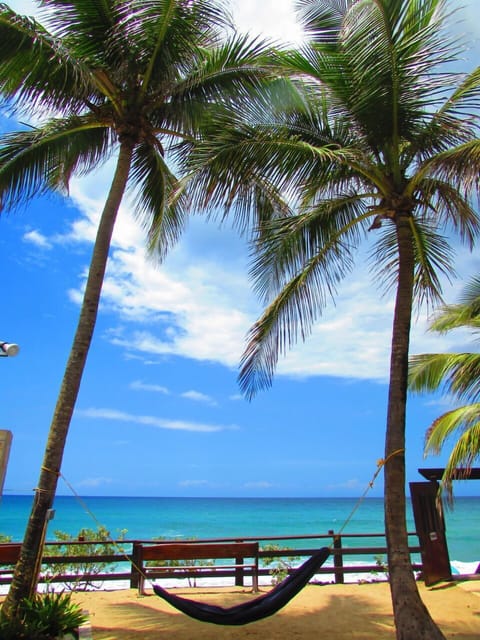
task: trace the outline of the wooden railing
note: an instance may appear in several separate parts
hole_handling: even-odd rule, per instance
[[[271,567],[262,565],[261,558],[278,559],[293,557],[300,558],[311,555],[322,546],[329,546],[333,560],[317,570],[318,575],[333,575],[335,583],[343,583],[347,574],[380,574],[388,572],[385,537],[384,533],[337,534],[330,530],[328,534],[295,536],[244,537],[189,540],[181,542],[193,544],[212,542],[241,542],[258,541],[260,545],[259,557],[260,561],[259,576],[271,575]],[[47,565],[51,570],[48,574],[42,573],[41,581],[57,583],[119,581],[128,580],[132,589],[138,585],[138,573],[135,569],[136,545],[175,542],[168,540],[122,540],[110,542],[112,553],[103,554],[67,555],[66,550],[70,546],[88,546],[90,550],[95,545],[106,547],[106,542],[79,541],[67,542],[47,542],[46,547],[50,550],[43,558],[43,571]],[[0,547],[0,584],[10,584],[12,568],[18,557],[20,550],[20,543],[2,543]],[[51,568],[57,565],[84,566],[90,564],[94,566],[112,564],[112,570],[97,573],[86,570],[81,573],[55,573]],[[182,571],[178,566],[165,571],[165,577],[196,577],[195,570]],[[409,533],[409,539],[414,538],[409,549],[411,555],[421,554],[416,533]],[[348,564],[351,557],[367,557],[365,564]],[[412,558],[412,571],[422,571],[420,559]],[[236,578],[236,583],[241,582],[237,571],[233,570],[222,575]],[[215,577],[215,568],[209,573],[202,572],[202,577]],[[61,553],[50,555],[53,549],[62,547]],[[124,570],[117,570],[116,564],[122,564]],[[265,548],[268,545],[275,548]]]

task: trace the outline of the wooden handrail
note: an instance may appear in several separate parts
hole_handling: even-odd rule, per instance
[[[268,549],[260,547],[257,558],[287,558],[293,556],[310,556],[321,546],[327,546],[324,541],[328,539],[334,566],[324,566],[319,569],[318,574],[334,574],[336,582],[343,583],[345,575],[353,573],[382,572],[378,565],[367,564],[355,565],[348,564],[345,557],[382,555],[387,553],[386,545],[377,544],[370,546],[348,546],[356,540],[386,538],[384,533],[336,534],[332,531],[326,534],[315,534],[303,535],[219,538],[181,540],[182,544],[228,543],[251,542],[284,543],[284,548]],[[96,564],[105,564],[130,563],[130,571],[120,570],[98,574],[86,574],[81,575],[63,574],[48,577],[42,576],[41,581],[64,582],[86,579],[98,581],[125,580],[134,581],[138,574],[132,566],[134,562],[133,553],[134,544],[157,544],[178,543],[178,540],[149,540],[91,541],[47,542],[46,545],[51,551],[57,547],[88,546],[90,552],[91,546],[105,547],[110,546],[111,552],[102,554],[68,555],[44,555],[42,564],[84,565],[89,563]],[[0,543],[0,584],[9,584],[11,580],[10,570],[6,567],[12,567],[18,558],[21,543]],[[292,544],[307,541],[318,540],[318,545],[311,547],[306,545],[296,549]],[[409,547],[410,554],[420,554],[420,548],[417,543]],[[271,570],[267,567],[260,567],[258,575],[268,575]],[[412,562],[412,571],[422,571],[421,563]],[[171,578],[174,572],[178,574],[178,568],[173,568],[170,576],[166,570],[165,575]],[[236,577],[233,569],[231,573],[224,573],[230,577]],[[195,570],[184,575],[195,576]],[[410,538],[417,533],[409,533]]]

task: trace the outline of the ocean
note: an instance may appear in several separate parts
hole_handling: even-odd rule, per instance
[[[365,498],[360,504],[357,498],[164,498],[142,497],[83,497],[57,496],[55,500],[55,517],[49,524],[47,540],[53,541],[57,530],[76,536],[82,528],[95,529],[100,525],[105,526],[115,540],[123,530],[125,540],[163,538],[172,539],[250,537],[266,538],[280,536],[318,535],[327,534],[330,530],[339,531],[353,512],[352,516],[344,530],[345,534],[383,532],[383,500],[379,498]],[[453,571],[470,574],[480,562],[480,497],[457,497],[453,509],[445,512],[447,540]],[[32,496],[4,495],[0,501],[0,534],[10,536],[13,541],[21,541],[30,511]],[[411,508],[408,502],[407,522],[409,531],[415,530]],[[330,544],[329,539],[322,544]]]

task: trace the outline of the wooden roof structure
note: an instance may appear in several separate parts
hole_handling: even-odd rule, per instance
[[[443,475],[445,468],[419,468],[418,470],[421,475],[428,480],[434,481],[440,481]],[[470,469],[470,470],[468,475],[464,475],[464,470],[457,469],[454,479],[465,480],[480,480],[480,467],[474,467]]]

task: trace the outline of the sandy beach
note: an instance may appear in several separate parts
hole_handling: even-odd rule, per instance
[[[283,640],[287,639],[317,640],[322,637],[331,640],[353,639],[358,640],[392,640],[395,636],[389,587],[388,583],[369,583],[367,584],[321,585],[310,584],[283,609],[271,617],[240,627],[223,627],[196,621],[180,613],[150,591],[144,596],[139,596],[136,590],[100,591],[74,594],[74,600],[89,612],[92,640],[156,640],[161,637],[183,640],[240,640]],[[441,583],[429,589],[419,582],[422,599],[447,638],[458,640],[477,640],[480,636],[480,580],[473,581]],[[230,606],[254,597],[248,590],[236,587],[207,588],[198,589],[176,589],[175,593],[224,606]],[[261,593],[268,588],[261,587]]]

